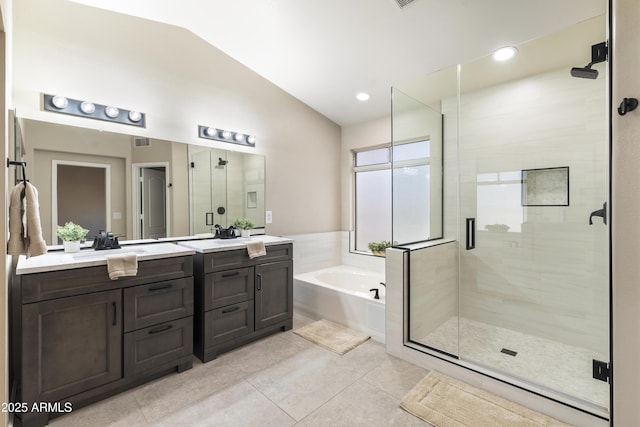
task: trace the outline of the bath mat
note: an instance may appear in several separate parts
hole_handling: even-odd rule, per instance
[[[294,331],[294,333],[310,341],[334,352],[343,355],[356,347],[370,338],[370,336],[324,319],[323,319],[302,327]]]
[[[410,413],[437,427],[491,426],[496,427],[538,427],[543,426],[568,427],[570,426],[543,414],[536,412],[512,402],[437,372],[431,371],[406,395],[401,403],[401,407]]]

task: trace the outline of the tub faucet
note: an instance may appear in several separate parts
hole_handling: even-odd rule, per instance
[[[372,298],[376,299],[380,299],[379,294],[379,289],[377,288],[373,288],[369,290],[371,291],[369,292],[375,291],[374,297]]]

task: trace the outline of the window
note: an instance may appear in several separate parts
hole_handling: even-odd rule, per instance
[[[429,140],[422,140],[397,145],[372,148],[354,152],[355,214],[355,250],[368,252],[368,244],[373,241],[399,241],[403,243],[429,238]],[[410,221],[411,227],[405,228],[411,230],[412,236],[392,236],[392,206],[396,204],[396,216],[404,221]],[[407,182],[402,187],[410,191],[393,194],[392,187],[392,169],[394,174],[393,179]]]

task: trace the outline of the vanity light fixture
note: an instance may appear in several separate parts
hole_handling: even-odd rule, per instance
[[[82,112],[86,114],[90,114],[94,113],[96,108],[94,103],[88,101],[84,101],[80,104],[80,108]]]
[[[82,117],[141,127],[145,127],[145,114],[134,110],[125,110],[112,106],[97,104],[84,100],[77,100],[68,98],[58,95],[43,94],[43,110]]]
[[[256,142],[256,137],[253,135],[247,135],[242,133],[200,125],[198,127],[198,136],[201,138],[242,145],[247,146],[254,147]]]
[[[129,111],[128,115],[129,119],[133,122],[139,122],[142,118],[142,113],[141,113],[137,111]]]
[[[507,46],[496,50],[492,55],[493,59],[496,61],[500,62],[508,60],[514,57],[517,53],[517,48],[516,48],[512,46]]]
[[[118,108],[116,107],[111,106],[107,106],[106,108],[105,106],[105,113],[108,117],[112,118],[116,118],[119,114],[120,112]]]
[[[51,102],[55,108],[59,109],[63,109],[67,107],[69,103],[67,98],[62,96],[57,95],[52,97]]]

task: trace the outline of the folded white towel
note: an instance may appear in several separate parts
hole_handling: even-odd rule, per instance
[[[263,240],[255,240],[247,243],[247,251],[250,259],[266,255],[266,249]]]
[[[135,253],[128,252],[126,253],[116,254],[107,256],[107,267],[110,280],[116,280],[120,277],[127,276],[136,276],[138,271],[137,256]]]

